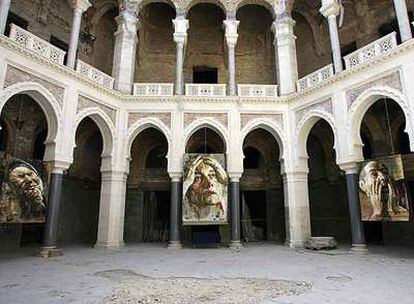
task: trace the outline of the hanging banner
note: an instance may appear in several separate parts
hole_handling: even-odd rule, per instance
[[[361,210],[361,217],[363,221],[409,221],[409,201],[404,176],[404,168],[402,159],[400,155],[396,156],[381,158],[364,162],[361,165],[361,169],[359,175],[359,194]]]
[[[13,223],[32,223],[45,221],[45,214],[46,204],[44,183],[42,179],[43,167],[43,163],[31,163],[20,159],[14,158],[9,155],[4,155],[1,160],[0,169],[1,192],[0,199],[0,222]]]
[[[184,159],[184,172],[182,208],[182,213],[183,225],[214,225],[227,224],[228,220],[228,178],[225,169],[225,156],[222,154],[185,154]]]

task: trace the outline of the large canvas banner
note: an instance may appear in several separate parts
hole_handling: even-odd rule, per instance
[[[15,223],[22,223],[45,222],[45,204],[46,204],[44,183],[42,179],[43,167],[43,163],[30,163],[21,159],[13,158],[9,155],[2,156],[0,167],[0,184],[1,188],[0,203],[0,222]]]
[[[359,193],[361,209],[361,216],[363,221],[409,221],[409,201],[404,176],[404,170],[401,156],[398,155],[390,157],[380,158],[362,163],[359,178]]]
[[[184,158],[183,206],[182,210],[183,225],[212,225],[227,224],[228,208],[228,178],[225,169],[225,158],[223,154],[186,154]]]

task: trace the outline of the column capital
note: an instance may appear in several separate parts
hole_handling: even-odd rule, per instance
[[[287,41],[293,41],[297,38],[294,34],[294,27],[296,23],[297,22],[290,17],[291,16],[285,15],[282,17],[280,17],[275,20],[272,24],[271,29],[275,36],[274,43],[275,45],[278,40],[279,43],[284,40]]]
[[[57,174],[61,174],[69,168],[71,164],[72,163],[68,161],[54,160],[52,161],[48,161],[49,164],[51,164],[51,172]]]
[[[115,36],[119,35],[124,34],[128,37],[137,39],[137,31],[140,27],[141,25],[137,16],[126,11],[122,11],[115,19],[118,25],[117,32],[116,30]]]
[[[358,162],[354,161],[356,162],[352,162],[340,163],[338,165],[342,171],[343,170],[346,174],[358,174],[359,172],[359,167]]]
[[[105,171],[101,171],[101,177],[102,181],[126,181],[128,174],[128,172],[124,171],[111,170],[107,170]]]
[[[231,19],[227,19],[223,21],[223,26],[225,30],[225,34],[226,40],[228,47],[235,47],[236,44],[238,39],[238,28],[240,21],[232,18]]]
[[[178,17],[172,20],[172,21],[174,28],[174,32],[173,36],[174,40],[177,44],[180,43],[184,44],[186,42],[187,38],[187,31],[189,27],[189,20],[184,18],[183,16],[178,16]]]
[[[230,180],[230,182],[239,182],[241,177],[243,173],[244,172],[228,172],[228,176]]]
[[[82,13],[86,11],[91,5],[92,4],[88,1],[90,0],[70,0],[70,5],[72,9],[74,12],[78,11]]]
[[[182,172],[168,172],[168,173],[170,177],[172,182],[180,182],[182,178],[183,174]]]
[[[120,13],[125,12],[127,12],[131,14],[135,14],[136,16],[138,5],[138,3],[141,1],[139,0],[118,0],[119,5],[119,9]]]
[[[322,0],[322,6],[320,10],[320,12],[325,18],[329,18],[338,16],[340,12],[341,6],[338,1],[339,0]]]

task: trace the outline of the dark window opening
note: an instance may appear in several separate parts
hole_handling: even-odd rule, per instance
[[[397,36],[397,43],[400,44],[401,42],[401,38],[399,29],[398,22],[396,18],[393,19],[393,20],[380,26],[380,27],[378,30],[378,32],[380,36],[381,37],[385,36],[395,31],[397,33],[396,38]],[[413,12],[411,11],[412,12],[408,12],[409,18],[409,20],[412,20],[413,16]],[[411,28],[413,29],[412,25]]]
[[[4,123],[0,122],[0,128],[1,126],[0,133],[0,151],[5,151],[7,147],[8,133],[8,131]]]
[[[202,67],[194,67],[193,70],[193,83],[217,84],[218,82],[218,69],[216,68]]]
[[[47,135],[47,131],[45,130],[38,134],[35,140],[34,147],[33,155],[33,159],[39,160],[43,160],[44,155],[45,151],[45,147],[44,143],[46,139]]]
[[[67,53],[69,49],[69,45],[67,43],[52,35],[50,38],[50,43],[53,45],[66,52],[64,60],[65,65],[66,64],[67,58]]]
[[[19,27],[23,29],[27,30],[28,26],[28,21],[16,14],[12,12],[9,12],[7,19],[5,33],[6,36],[9,36],[11,28],[11,24],[14,24]]]
[[[256,149],[252,147],[248,147],[244,149],[244,157],[243,164],[245,169],[258,169],[259,167],[261,155],[259,151]]]
[[[167,164],[166,151],[165,147],[156,147],[149,152],[146,161],[146,168],[153,169],[158,169],[167,168]]]

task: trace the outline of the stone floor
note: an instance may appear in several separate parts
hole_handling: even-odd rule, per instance
[[[389,303],[414,304],[414,250],[410,249],[376,247],[370,248],[370,254],[363,256],[349,254],[345,249],[322,253],[290,249],[279,245],[269,244],[255,244],[247,246],[238,253],[225,248],[219,249],[193,249],[171,250],[165,249],[163,245],[149,244],[127,246],[119,251],[110,251],[80,247],[65,248],[65,255],[59,258],[45,259],[31,256],[29,250],[23,250],[15,255],[0,255],[0,303],[160,303],[265,303],[269,304],[308,303],[353,303],[376,304]]]

